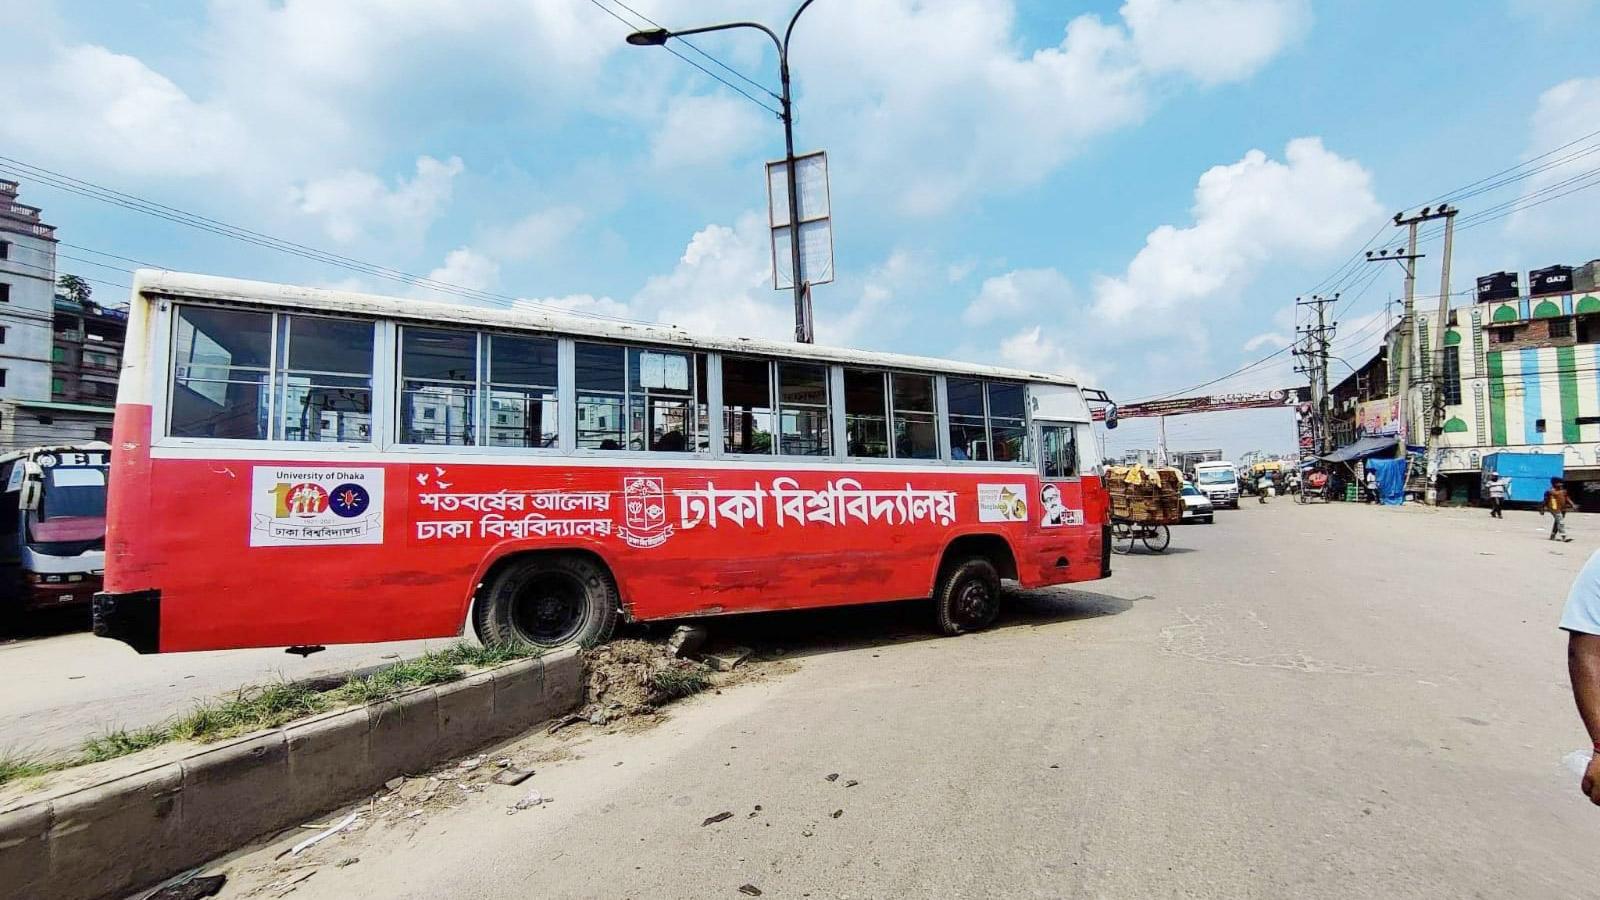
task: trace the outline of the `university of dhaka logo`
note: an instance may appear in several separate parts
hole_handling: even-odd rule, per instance
[[[657,477],[630,477],[623,480],[623,501],[625,526],[617,532],[624,542],[635,548],[651,548],[663,544],[673,533],[672,527],[666,524],[666,501],[663,480]]]
[[[318,484],[303,482],[294,484],[278,484],[274,490],[276,500],[275,511],[275,518],[313,518],[328,510],[329,504],[329,496],[327,491]]]

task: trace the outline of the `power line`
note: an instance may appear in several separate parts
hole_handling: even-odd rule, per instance
[[[717,65],[756,88],[781,101],[781,96],[753,79],[723,62],[718,58],[684,38],[674,35],[672,39],[679,41]],[[634,8],[619,0],[611,0],[611,2],[657,28],[668,30],[658,22],[645,15]]]
[[[782,114],[743,89],[725,79],[667,45],[662,45],[663,49],[720,83],[776,116],[781,116]],[[588,0],[594,5],[626,26],[631,32],[639,30],[637,24],[630,22],[598,0]]]
[[[6,163],[28,180],[70,193],[235,240],[327,265],[474,301],[511,308],[544,310],[560,314],[635,323],[641,320],[584,311],[569,310],[494,292],[466,287],[345,256],[234,225],[153,201],[0,154],[0,163]]]

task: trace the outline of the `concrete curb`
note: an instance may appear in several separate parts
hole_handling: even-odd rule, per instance
[[[0,810],[0,883],[8,896],[71,900],[125,895],[229,852],[255,838],[281,830],[370,793],[392,777],[419,772],[440,761],[523,731],[543,720],[571,711],[582,701],[582,664],[577,650],[561,650],[536,659],[513,662],[452,683],[417,689],[378,704],[332,713],[194,750],[174,762],[158,763],[91,785],[23,801]]]

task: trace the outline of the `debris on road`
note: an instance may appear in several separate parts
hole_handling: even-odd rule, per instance
[[[652,715],[661,705],[698,692],[710,686],[709,668],[701,663],[674,657],[669,647],[638,640],[624,639],[597,647],[585,654],[586,706],[576,715],[592,724],[601,725],[636,716]]]
[[[826,776],[825,780],[831,782],[835,782],[840,777],[839,773],[832,773]]]
[[[666,648],[671,655],[678,658],[686,658],[695,654],[705,643],[708,637],[708,633],[706,627],[695,625],[682,625],[677,628],[669,638],[666,644]]]
[[[733,814],[731,811],[724,811],[707,818],[702,823],[702,828],[731,818]]]
[[[226,875],[196,876],[197,869],[158,888],[152,893],[145,895],[144,900],[198,900],[213,896],[219,892],[226,882]]]
[[[386,789],[393,791],[397,790],[405,784],[407,780],[404,776],[398,776],[388,780],[385,784]]]
[[[832,818],[837,819],[843,816],[844,811],[842,809],[838,809],[829,815]]]
[[[850,788],[856,786],[860,783],[858,780],[848,780],[845,785],[846,788]]]
[[[544,804],[546,800],[538,790],[532,790],[513,805],[512,810],[523,810]]]
[[[747,883],[739,887],[739,892],[748,896],[756,897],[761,896],[763,892],[756,886]]]
[[[295,844],[288,852],[290,856],[297,856],[317,843],[342,831],[356,822],[360,814],[353,812],[338,823],[322,831]]]
[[[491,779],[494,783],[507,786],[514,786],[521,783],[534,774],[534,770],[529,770],[514,768],[505,768],[495,774]]]
[[[751,655],[753,651],[747,647],[736,647],[725,651],[714,653],[708,653],[701,656],[701,660],[716,672],[726,672],[731,671]]]
[[[337,868],[343,868],[357,863],[360,861],[359,857],[349,857],[342,859],[335,864]]]

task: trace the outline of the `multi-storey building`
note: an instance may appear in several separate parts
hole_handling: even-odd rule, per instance
[[[109,439],[126,316],[91,303],[83,303],[56,296],[56,228],[41,221],[39,208],[18,203],[18,183],[0,179],[0,450]]]
[[[0,179],[0,400],[49,401],[51,396],[51,332],[55,291],[56,241],[54,227],[40,221],[40,209],[18,202],[18,183]]]
[[[1483,455],[1499,451],[1557,453],[1563,455],[1567,479],[1600,488],[1600,291],[1582,291],[1475,303],[1452,308],[1445,323],[1441,386],[1444,396],[1444,424],[1435,438],[1435,471],[1453,486],[1475,496]],[[1424,414],[1432,400],[1434,356],[1430,349],[1437,343],[1437,310],[1418,311],[1414,319],[1417,357],[1405,412],[1410,443],[1422,444]],[[1394,359],[1399,328],[1390,333],[1389,358]],[[1398,375],[1391,366],[1389,396],[1396,396]]]

